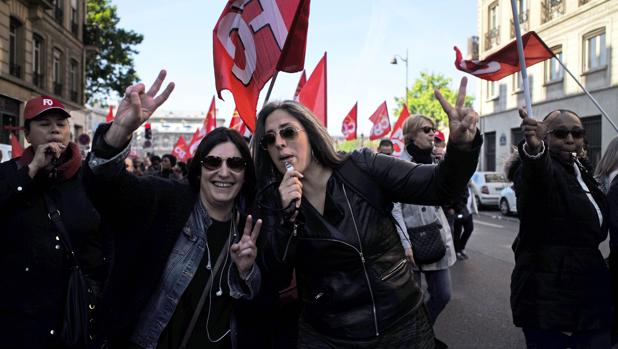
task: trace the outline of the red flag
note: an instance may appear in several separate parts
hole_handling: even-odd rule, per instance
[[[235,108],[233,115],[231,119],[229,128],[236,130],[241,136],[246,137],[250,137],[251,133],[246,126],[240,117],[237,110]]]
[[[205,136],[206,134],[204,130],[204,128],[198,128],[194,133],[189,144],[189,155],[192,156],[194,155],[201,141]]]
[[[204,121],[203,127],[205,131],[205,135],[206,134],[210,132],[216,128],[216,116],[215,101],[215,97],[213,96],[209,110],[206,117]]]
[[[370,134],[370,140],[374,140],[379,139],[388,135],[391,130],[391,126],[390,124],[386,102],[383,102],[372,115],[370,118],[373,124]]]
[[[356,102],[344,119],[342,125],[342,132],[346,140],[353,140],[357,138],[357,104]]]
[[[233,1],[229,0],[222,13],[213,31],[213,50],[216,87],[219,98],[221,98],[221,91],[225,89],[230,90],[233,96],[238,110],[245,123],[252,131],[255,127],[256,109],[260,91],[277,70],[296,73],[304,68],[304,64],[310,0]]]
[[[455,46],[456,56],[455,65],[457,69],[471,74],[485,80],[496,81],[521,70],[516,41],[514,40],[496,52],[488,56],[482,61],[474,60],[462,60],[462,55],[459,49]],[[522,36],[526,66],[528,67],[553,57],[554,54],[534,31],[531,31]]]
[[[113,108],[110,104],[108,113],[106,117],[106,123],[109,123],[113,121],[114,119]]]
[[[10,132],[9,135],[11,145],[12,149],[11,151],[12,153],[12,158],[14,158],[21,157],[23,153],[23,147],[20,143],[17,136],[12,132]]]
[[[327,55],[325,51],[324,55],[301,90],[298,97],[299,102],[308,108],[313,111],[313,112],[324,127],[327,127]]]
[[[172,151],[172,155],[174,155],[179,161],[183,161],[190,156],[188,146],[184,137],[181,135],[177,141]]]
[[[300,92],[306,83],[306,72],[303,70],[302,74],[299,80],[296,90],[294,94],[293,100],[298,101],[298,97],[300,93]]]
[[[403,133],[403,125],[405,121],[410,115],[407,105],[404,104],[402,109],[396,122],[393,128],[390,138],[393,143],[394,152],[393,150],[393,156],[399,157],[405,146],[404,138]]]

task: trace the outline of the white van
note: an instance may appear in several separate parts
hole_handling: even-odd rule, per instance
[[[5,144],[1,144],[0,142],[0,152],[2,157],[1,158],[0,162],[2,162],[9,161],[12,157],[12,149],[11,145]]]

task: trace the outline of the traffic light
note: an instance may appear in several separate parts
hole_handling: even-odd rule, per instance
[[[152,139],[152,132],[150,123],[146,123],[144,126],[145,128],[145,138],[149,140]]]

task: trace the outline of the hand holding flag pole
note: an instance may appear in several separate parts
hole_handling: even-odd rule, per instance
[[[463,77],[460,84],[455,106],[451,106],[447,100],[443,96],[437,88],[434,93],[448,117],[449,121],[449,127],[450,131],[449,140],[460,147],[468,147],[473,141],[476,135],[476,128],[479,118],[478,113],[471,108],[464,106],[465,98],[466,94],[467,78]]]
[[[513,15],[515,33],[520,66],[521,68],[521,73],[524,91],[523,91],[525,99],[528,117],[533,118],[533,115],[531,107],[532,105],[530,93],[529,82],[527,72],[526,59],[524,53],[523,44],[520,27],[519,16],[517,8],[516,0],[511,0],[511,4]]]

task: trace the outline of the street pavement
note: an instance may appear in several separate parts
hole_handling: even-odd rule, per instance
[[[437,338],[448,344],[450,348],[493,348],[525,348],[524,336],[520,329],[513,326],[509,300],[510,294],[510,276],[515,263],[511,246],[519,228],[519,220],[515,217],[504,217],[497,211],[481,211],[474,219],[474,230],[465,251],[470,258],[463,261],[457,261],[451,269],[452,286],[453,290],[451,301],[437,319],[434,329]],[[599,246],[604,256],[609,256],[608,240]]]

